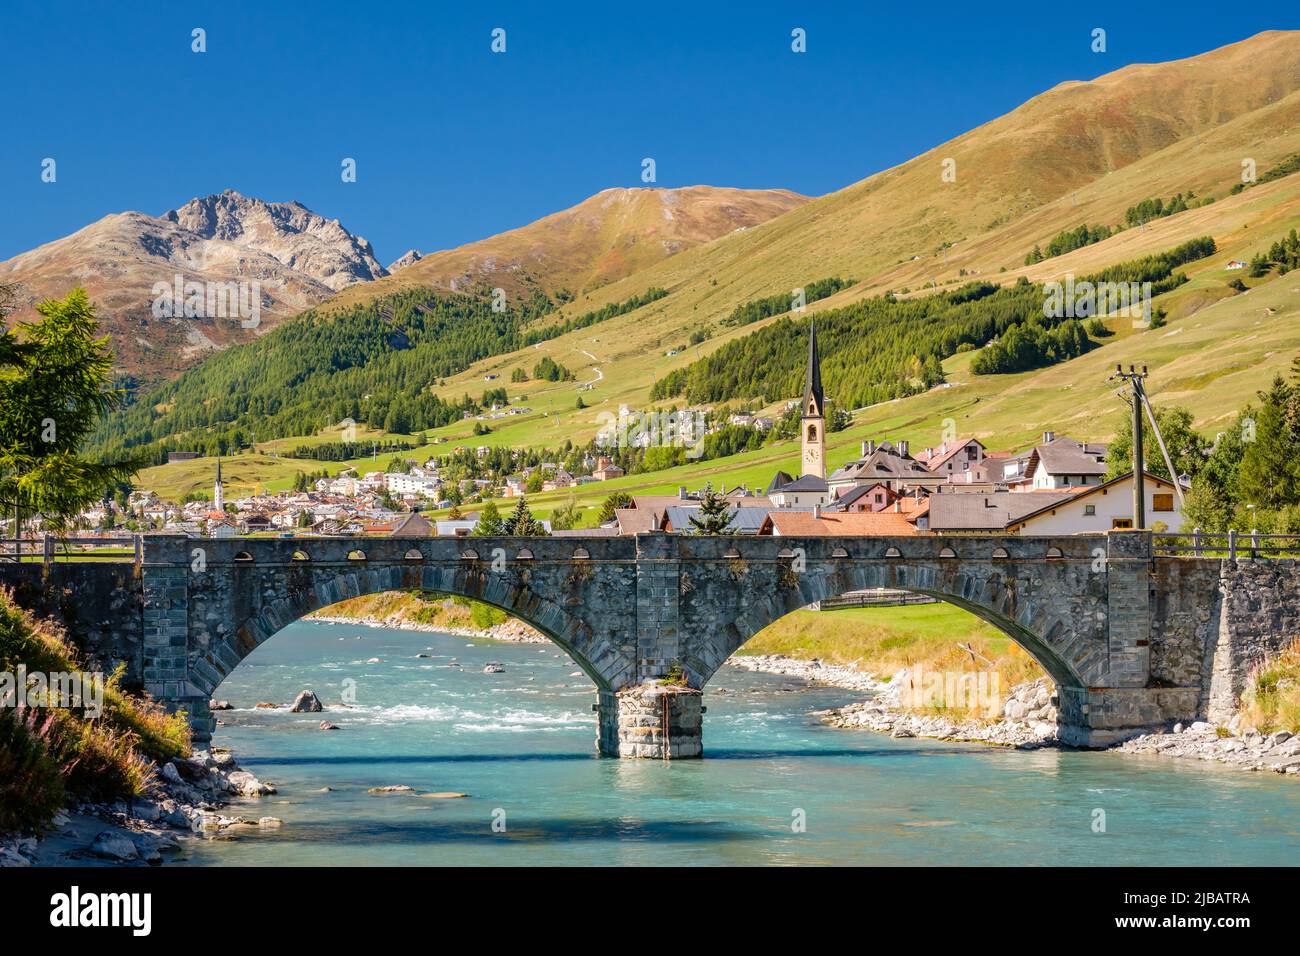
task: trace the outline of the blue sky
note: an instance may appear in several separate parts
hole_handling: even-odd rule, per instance
[[[786,188],[818,196],[905,160],[1067,79],[1089,79],[1127,64],[1194,55],[1267,29],[1297,27],[1300,15],[1248,4],[1025,3],[971,6],[910,3],[746,4],[602,3],[143,3],[87,4],[6,0],[0,12],[0,55],[8,82],[0,163],[0,260],[69,233],[109,213],[133,208],[156,215],[191,198],[231,188],[269,200],[298,200],[371,240],[385,265],[411,246],[432,252],[524,224],[610,186],[640,186],[641,159],[654,157],[660,187],[699,184]],[[1107,30],[1107,53],[1090,51],[1093,27]],[[207,53],[191,52],[191,29],[206,29]],[[794,27],[807,30],[807,53],[790,52]],[[491,53],[491,30],[506,29],[506,53]],[[344,157],[357,160],[357,182],[340,181]],[[57,160],[57,182],[41,182],[41,161]]]

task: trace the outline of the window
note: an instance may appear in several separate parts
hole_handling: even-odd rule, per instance
[[[1112,529],[1132,529],[1133,523],[1131,518],[1115,518],[1112,522]]]
[[[1096,512],[1096,506],[1093,504],[1086,504],[1084,507],[1084,512],[1085,516],[1095,516]]]
[[[811,442],[817,440],[817,431],[815,425],[809,425],[807,433],[807,440]]]
[[[1172,512],[1174,509],[1172,493],[1155,493],[1153,496],[1153,510],[1156,512]]]

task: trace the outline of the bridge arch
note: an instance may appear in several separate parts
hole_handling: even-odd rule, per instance
[[[599,694],[611,694],[631,680],[635,657],[618,643],[624,619],[621,607],[602,615],[597,591],[622,594],[635,578],[634,561],[625,572],[612,562],[602,579],[592,573],[591,561],[572,561],[572,546],[531,538],[528,548],[494,546],[492,539],[476,539],[474,547],[482,556],[466,554],[463,542],[414,539],[366,540],[364,561],[356,557],[359,542],[319,538],[310,540],[241,542],[237,546],[215,541],[203,542],[189,567],[151,570],[148,576],[165,605],[184,594],[183,608],[155,612],[167,636],[158,640],[177,647],[177,653],[159,649],[148,654],[156,663],[146,662],[146,678],[160,678],[160,696],[188,709],[200,740],[213,726],[207,703],[224,679],[251,653],[295,620],[350,598],[391,591],[418,590],[471,598],[499,609],[535,628],[563,650],[591,680]]]
[[[1105,575],[1094,572],[1091,550],[1037,544],[1022,539],[1015,543],[952,539],[939,539],[822,545],[778,538],[769,545],[760,541],[740,546],[747,556],[730,560],[730,583],[737,596],[720,615],[713,614],[713,638],[690,637],[684,667],[691,685],[702,689],[729,657],[764,628],[792,612],[851,591],[886,588],[926,595],[963,609],[998,629],[1026,651],[1060,687],[1079,691],[1106,684],[1110,675],[1107,651],[1107,591]],[[704,603],[718,605],[726,587],[693,582],[682,600],[685,620],[696,621],[708,617]]]

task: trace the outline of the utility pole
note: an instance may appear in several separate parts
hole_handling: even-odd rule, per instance
[[[1145,529],[1145,474],[1143,422],[1143,407],[1145,402],[1144,381],[1148,373],[1145,365],[1139,370],[1131,364],[1126,373],[1122,366],[1117,364],[1115,372],[1109,377],[1108,381],[1120,380],[1131,387],[1131,398],[1124,399],[1131,404],[1133,440],[1132,462],[1133,468],[1133,514],[1134,530]]]

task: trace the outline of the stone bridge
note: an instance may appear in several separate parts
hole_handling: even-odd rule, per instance
[[[226,676],[252,651],[303,615],[352,597],[391,590],[420,589],[473,598],[498,607],[535,627],[566,651],[595,684],[599,751],[624,756],[688,757],[702,753],[702,690],[728,657],[764,626],[810,603],[857,589],[884,587],[923,593],[964,608],[1006,633],[1038,661],[1057,683],[1062,740],[1080,746],[1100,746],[1175,721],[1227,715],[1254,662],[1300,632],[1300,572],[1295,562],[1155,557],[1149,532],[1063,537],[936,536],[843,538],[719,537],[649,534],[621,537],[350,538],[328,537],[201,539],[170,535],[145,535],[142,565],[86,562],[0,565],[0,577],[27,607],[61,616],[92,659],[105,668],[126,663],[128,679],[171,707],[188,712],[197,740],[208,740],[215,725],[208,703]]]

